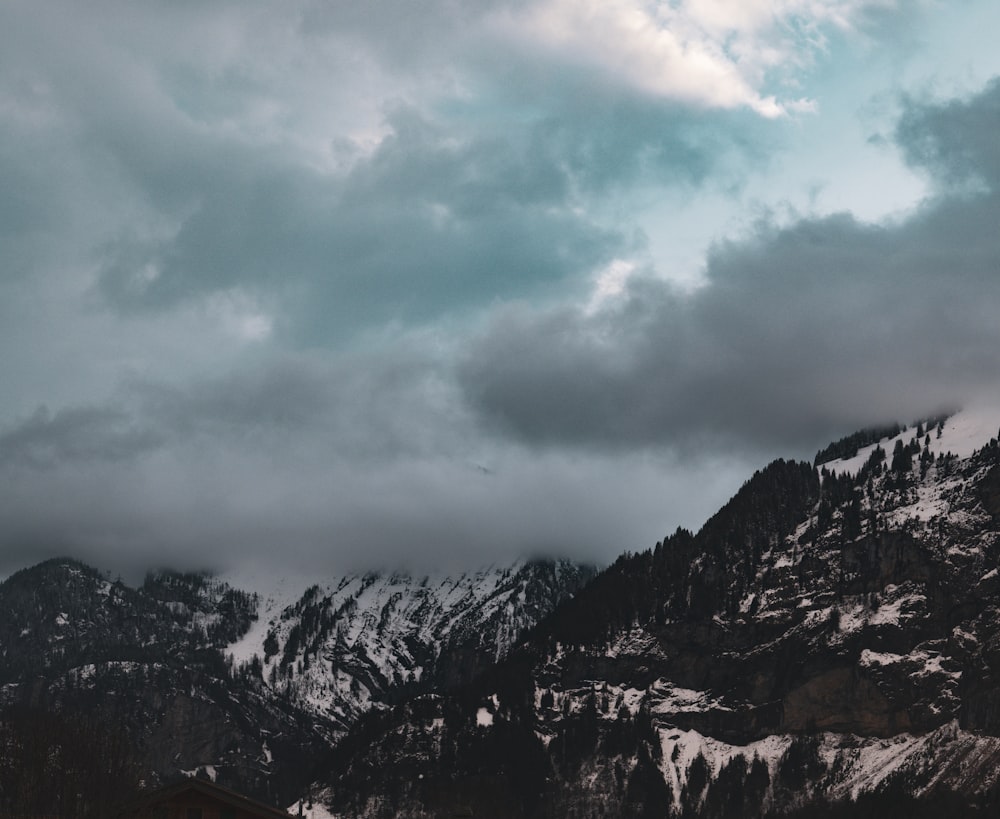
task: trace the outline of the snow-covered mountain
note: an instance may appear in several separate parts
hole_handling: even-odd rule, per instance
[[[422,817],[466,811],[485,817],[654,816],[741,817],[763,815],[993,815],[1000,806],[1000,443],[1000,413],[971,411],[873,435],[860,434],[833,445],[839,456],[818,465],[777,461],[756,474],[696,535],[680,529],[649,552],[624,556],[540,624],[525,644],[455,697],[426,696],[363,720],[343,741],[328,783],[333,812],[356,817]]]
[[[502,657],[521,634],[595,575],[593,569],[565,561],[519,561],[513,564],[452,575],[418,575],[374,572],[335,578],[291,592],[296,582],[283,577],[259,595],[261,605],[257,620],[240,639],[224,649],[238,667],[253,665],[268,687],[340,728],[346,728],[371,707],[396,702],[419,691],[434,690],[469,681],[478,671]],[[240,578],[226,576],[233,584]]]
[[[366,574],[316,582],[290,577],[231,573],[221,577],[165,571],[151,573],[140,587],[132,587],[77,561],[60,558],[17,572],[0,586],[0,813],[50,813],[70,807],[44,802],[57,796],[43,784],[58,773],[47,768],[62,758],[43,749],[30,765],[39,787],[25,787],[30,726],[52,717],[52,742],[69,748],[66,736],[90,733],[98,746],[94,725],[108,727],[107,748],[129,748],[128,770],[149,784],[183,775],[202,775],[283,806],[292,802],[322,773],[331,743],[366,709],[468,680],[480,666],[503,656],[521,630],[531,626],[594,575],[592,569],[563,562],[531,561],[448,577]]]

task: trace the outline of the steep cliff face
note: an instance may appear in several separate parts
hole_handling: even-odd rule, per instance
[[[971,811],[979,803],[996,804],[1000,756],[1000,570],[1000,455],[996,419],[965,414],[900,431],[819,466],[777,461],[753,477],[697,534],[679,531],[649,552],[625,556],[539,625],[524,645],[456,697],[420,700],[362,723],[343,743],[331,791],[337,809],[356,816],[425,816],[467,806],[478,816],[742,816],[885,798],[897,804],[940,805]]]

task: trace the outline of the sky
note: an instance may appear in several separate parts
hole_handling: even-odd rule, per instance
[[[556,555],[601,563],[650,546],[680,525],[697,529],[753,472],[775,457],[808,458],[828,442],[869,424],[912,420],[968,404],[994,404],[1000,358],[1000,78],[1000,5],[993,0],[342,0],[92,0],[0,0],[0,573],[64,553],[122,573],[158,566],[225,569],[250,564],[329,573],[381,567],[464,568],[526,555]]]

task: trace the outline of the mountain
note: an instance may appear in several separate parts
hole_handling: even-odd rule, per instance
[[[0,787],[0,812],[96,815],[109,806],[110,790],[143,780],[148,785],[185,775],[202,775],[279,805],[291,804],[323,772],[331,744],[363,713],[426,690],[442,690],[469,681],[481,667],[502,657],[520,634],[594,575],[593,569],[561,561],[525,561],[455,576],[419,577],[373,573],[329,579],[319,584],[288,578],[153,572],[135,589],[77,561],[59,558],[16,573],[0,584]],[[68,781],[71,768],[95,792],[86,806],[67,793],[55,794],[45,782]],[[94,751],[119,767],[92,767]]]
[[[183,771],[202,771],[269,798],[292,800],[311,776],[313,761],[328,750],[326,727],[245,675],[234,675],[221,650],[248,629],[256,611],[256,596],[201,574],[152,573],[135,589],[79,562],[59,558],[13,574],[0,587],[0,702],[4,707],[5,735],[16,738],[4,746],[6,768],[12,777],[23,778],[18,727],[48,720],[52,747],[60,747],[81,730],[107,729],[106,743],[136,763],[134,773],[149,784],[169,779]],[[53,813],[42,804],[11,811]],[[20,796],[44,801],[50,796],[43,787],[37,794]],[[41,770],[37,776],[57,778],[53,772]],[[85,763],[85,749],[72,765]]]
[[[649,551],[624,555],[601,573],[565,562],[523,562],[450,577],[383,573],[307,579],[233,572],[222,576],[156,571],[135,588],[72,559],[47,561],[0,582],[0,813],[103,816],[127,790],[188,774],[208,777],[282,806],[306,797],[310,816],[661,817],[993,815],[1000,803],[1000,448],[996,415],[964,413],[854,433],[820,451],[813,464],[777,460],[754,475],[696,534],[679,529]]]
[[[509,566],[496,566],[452,576],[370,572],[312,584],[291,603],[282,583],[263,600],[262,615],[242,637],[223,651],[240,668],[262,661],[253,673],[265,680],[270,689],[335,727],[333,737],[374,706],[400,701],[422,691],[447,689],[468,681],[503,656],[523,632],[594,576],[594,569],[565,561],[519,561]]]
[[[523,643],[470,684],[446,695],[428,694],[360,719],[341,742],[322,786],[332,814],[356,817],[626,817],[856,816],[993,815],[1000,805],[1000,447],[995,436],[1000,415],[967,413],[851,436],[819,453],[815,464],[778,461],[761,470],[697,533],[678,530],[650,551],[625,555],[533,628]]]

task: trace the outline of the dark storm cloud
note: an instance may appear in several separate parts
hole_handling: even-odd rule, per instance
[[[96,407],[63,409],[53,414],[42,406],[28,419],[0,434],[0,468],[50,468],[69,462],[118,461],[129,460],[160,445],[160,435],[136,425],[125,411],[108,407]]]
[[[749,240],[716,246],[701,291],[679,291],[640,269],[670,240],[696,256],[702,242],[669,230],[649,243],[650,213],[691,196],[688,224],[710,198],[736,209],[745,185],[787,147],[801,121],[775,119],[767,75],[776,58],[811,55],[827,9],[792,42],[770,31],[816,6],[802,1],[775,21],[751,3],[739,30],[681,31],[693,47],[670,51],[671,22],[647,15],[644,4],[428,0],[148,3],[0,3],[0,377],[0,570],[64,551],[112,568],[225,566],[249,557],[324,571],[388,564],[481,563],[539,551],[600,559],[649,544],[679,523],[696,527],[762,458],[851,428],[899,407],[908,415],[992,366],[996,207],[989,140],[972,136],[989,118],[982,99],[937,106],[911,104],[897,136],[911,162],[977,182],[931,203],[906,223],[871,227],[843,216],[761,228]],[[623,294],[596,309],[578,310],[599,274],[634,262],[640,267]]]
[[[151,565],[223,568],[251,559],[278,566],[332,572],[388,566],[478,565],[526,554],[564,554],[596,560],[662,535],[662,515],[693,525],[710,511],[710,500],[685,499],[680,485],[696,474],[702,486],[739,479],[744,470],[729,463],[692,464],[679,483],[657,476],[661,465],[644,457],[607,458],[566,452],[540,458],[484,435],[460,405],[440,361],[426,355],[427,340],[411,339],[413,351],[337,362],[285,359],[271,367],[179,386],[132,383],[114,407],[30,418],[0,438],[0,517],[0,573],[31,559],[66,553],[137,576]],[[158,437],[133,441],[127,431],[155,428]],[[626,493],[608,487],[632,485]]]
[[[286,356],[223,376],[189,382],[179,386],[140,381],[130,384],[126,391],[135,415],[153,428],[167,431],[175,445],[192,443],[210,450],[216,446],[259,452],[287,464],[326,459],[376,463],[461,447],[461,427],[452,390],[445,384],[442,364],[415,339],[412,348],[317,356]]]
[[[377,356],[342,356],[333,361],[291,357],[217,377],[172,384],[133,379],[104,407],[65,409],[53,415],[43,409],[0,434],[0,514],[6,522],[0,535],[0,572],[20,564],[27,553],[36,559],[65,552],[134,573],[157,564],[218,568],[255,555],[273,562],[301,560],[302,564],[342,570],[354,549],[388,560],[404,551],[401,538],[409,520],[408,549],[439,529],[444,495],[435,498],[445,471],[472,472],[449,464],[450,456],[440,454],[442,440],[457,445],[453,419],[441,403],[427,359],[418,352],[381,359]],[[433,495],[410,509],[413,487],[397,502],[392,497],[415,479]],[[407,479],[392,474],[394,466],[410,473]],[[429,453],[440,465],[424,464]],[[391,531],[399,537],[379,543]]]
[[[745,160],[764,161],[770,131],[750,114],[714,111],[651,97],[599,71],[570,71],[561,59],[489,37],[474,26],[452,43],[443,32],[491,14],[491,4],[431,3],[417,15],[404,3],[379,3],[361,13],[343,4],[299,3],[278,26],[241,14],[237,6],[215,2],[196,15],[190,7],[162,7],[155,18],[123,7],[107,27],[67,5],[58,22],[34,8],[19,9],[14,21],[22,35],[0,59],[9,76],[24,76],[11,94],[14,128],[0,142],[0,212],[25,246],[23,272],[36,275],[48,255],[96,270],[100,296],[126,317],[165,313],[234,288],[269,302],[277,316],[274,332],[295,344],[336,343],[385,322],[420,323],[505,300],[563,292],[644,240],[633,228],[598,212],[609,192],[627,197],[632,185],[738,183]],[[316,87],[318,114],[295,108],[298,83]],[[317,73],[323,68],[351,78],[351,95]],[[256,59],[254,48],[267,48],[269,69]],[[207,47],[215,37],[226,46],[216,55]],[[39,64],[36,53],[53,55]]]
[[[899,128],[899,140],[909,160],[929,167],[936,174],[973,175],[988,188],[952,196],[945,190],[905,220],[876,225],[860,223],[847,214],[799,221],[785,228],[762,223],[751,238],[718,244],[708,256],[705,285],[689,293],[645,274],[634,277],[623,296],[593,313],[574,309],[509,308],[468,353],[459,376],[471,404],[500,429],[530,443],[563,446],[623,447],[720,445],[763,448],[800,446],[868,424],[952,406],[995,384],[1000,328],[995,312],[1000,301],[1000,195],[997,184],[1000,84],[995,82],[975,98],[957,103],[919,105],[911,100]]]
[[[188,446],[209,451],[216,446],[280,456],[291,463],[309,452],[333,457],[376,461],[442,450],[447,444],[458,446],[457,401],[445,382],[443,364],[415,341],[413,349],[322,356],[286,355],[222,375],[171,384],[135,377],[124,383],[105,406],[65,408],[54,414],[44,407],[0,433],[0,467],[10,471],[26,468],[138,460],[155,451],[172,452]]]
[[[115,305],[126,310],[168,308],[186,299],[237,286],[275,293],[290,322],[278,328],[303,341],[341,338],[367,326],[388,321],[424,321],[499,299],[538,293],[608,263],[616,255],[634,249],[635,241],[583,214],[579,196],[597,197],[641,182],[701,185],[733,155],[761,154],[760,139],[726,137],[721,122],[734,114],[703,122],[675,106],[650,111],[634,100],[595,96],[587,110],[571,110],[545,117],[513,136],[464,132],[430,120],[412,108],[395,109],[386,121],[391,130],[371,156],[360,158],[344,174],[316,174],[255,153],[215,149],[191,164],[166,169],[172,180],[167,186],[156,176],[138,180],[170,212],[173,198],[197,203],[185,209],[173,236],[144,241],[128,237],[107,244],[103,256],[102,290]],[[183,179],[187,196],[175,190]]]
[[[896,130],[896,140],[903,149],[906,159],[913,165],[925,168],[933,174],[937,182],[946,188],[975,181],[995,192],[1000,187],[1000,151],[996,137],[1000,116],[1000,78],[994,78],[981,93],[969,99],[959,99],[940,104],[922,104],[915,100],[910,100]]]
[[[369,324],[393,320],[425,320],[464,306],[543,287],[605,262],[625,240],[572,211],[567,202],[567,175],[540,157],[527,155],[502,138],[456,140],[412,110],[397,110],[388,120],[393,130],[374,153],[342,176],[319,175],[247,155],[176,170],[187,178],[194,205],[174,236],[144,244],[128,239],[107,246],[102,288],[122,308],[163,308],[205,293],[240,286],[275,292],[297,321],[296,334],[308,328],[311,337],[341,337]],[[156,179],[145,181],[154,197],[159,192]]]

